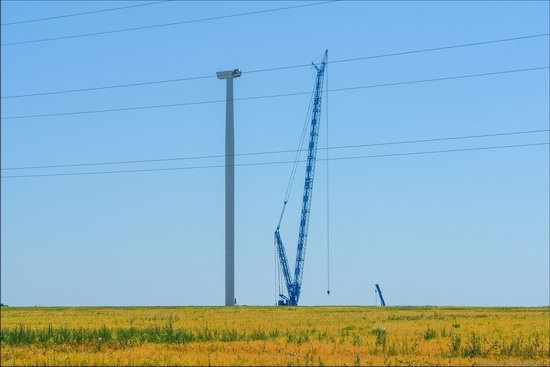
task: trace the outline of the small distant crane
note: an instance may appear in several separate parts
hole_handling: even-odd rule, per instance
[[[381,303],[381,306],[386,306],[381,290],[379,286],[379,284],[375,284],[375,291],[378,295]]]
[[[291,275],[285,249],[279,232],[283,216],[288,199],[288,189],[279,221],[274,234],[275,244],[280,267],[284,276],[284,280],[286,285],[287,295],[280,292],[277,304],[280,306],[294,306],[298,305],[301,290],[308,231],[312,193],[313,187],[320,119],[323,82],[328,55],[328,50],[324,52],[324,56],[320,65],[313,64],[316,70],[316,79],[313,100],[312,116],[309,140],[309,144],[307,150],[307,161],[302,206],[301,211],[299,232],[295,266],[294,277]]]

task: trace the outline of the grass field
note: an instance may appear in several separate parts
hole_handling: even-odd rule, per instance
[[[294,366],[443,364],[450,365],[550,365],[550,308],[389,307],[233,307],[229,308],[211,307],[47,308],[10,308],[2,308],[0,340],[2,365],[290,365]]]

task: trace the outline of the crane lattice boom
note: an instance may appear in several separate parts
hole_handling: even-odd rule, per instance
[[[309,139],[309,144],[307,150],[307,159],[302,206],[301,213],[294,276],[291,275],[284,245],[279,231],[282,217],[287,201],[284,202],[281,218],[274,234],[278,258],[284,277],[288,296],[280,294],[279,305],[297,305],[299,300],[302,284],[305,255],[310,215],[311,202],[314,179],[318,141],[323,83],[328,54],[328,50],[326,50],[322,61],[319,65],[313,64],[316,70],[316,79],[314,92],[311,125]]]
[[[378,295],[380,300],[381,306],[385,306],[386,305],[381,290],[379,286],[379,284],[375,284],[375,291]]]

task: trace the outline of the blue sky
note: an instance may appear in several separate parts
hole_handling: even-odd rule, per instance
[[[326,296],[326,162],[318,163],[301,301],[303,305],[347,304],[373,305],[375,282],[380,284],[389,305],[549,305],[548,145],[510,149],[336,161],[330,163],[331,295]],[[2,303],[13,305],[222,305],[224,298],[224,201],[223,169],[208,169],[84,176],[2,179],[1,266]],[[121,33],[2,47],[1,96],[207,75],[236,66],[245,72],[235,83],[235,98],[312,90],[312,71],[306,68],[246,74],[250,70],[309,63],[329,48],[329,60],[343,59],[529,35],[549,32],[548,3],[503,1],[471,2],[355,2],[327,4],[269,13]],[[329,93],[329,144],[334,146],[544,129],[548,129],[549,113],[548,70]],[[2,120],[2,167],[111,161],[223,154],[225,104],[215,104],[38,118]],[[548,66],[548,36],[522,40],[328,65],[330,89]],[[236,168],[236,296],[239,304],[266,305],[274,304],[274,258],[273,237],[291,165],[267,165]],[[178,2],[2,27],[2,43],[165,23],[296,5],[304,2]],[[211,79],[24,98],[2,99],[2,117],[224,99],[224,82]],[[309,101],[307,95],[235,102],[236,152],[295,149]],[[332,157],[383,154],[548,142],[548,132],[467,140],[360,148],[331,152]],[[125,1],[49,1],[3,2],[2,23],[103,9],[137,3]],[[99,167],[18,171],[2,171],[2,175],[175,167],[223,164],[223,158]],[[301,164],[281,232],[293,267],[304,168]],[[237,157],[237,163],[293,159],[291,154]],[[322,119],[320,145],[325,147],[326,119]]]

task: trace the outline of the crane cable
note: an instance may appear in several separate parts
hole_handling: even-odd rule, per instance
[[[287,203],[289,199],[291,192],[297,169],[298,164],[300,161],[301,153],[304,151],[303,146],[305,138],[307,132],[308,122],[312,107],[312,103],[313,99],[314,91],[312,91],[309,105],[303,125],[299,142],[298,147],[295,151],[296,152],[295,157],[293,161],[293,165],[287,186],[287,187],[279,220],[277,227],[278,228],[280,227]]]
[[[274,267],[273,272],[275,283],[273,284],[275,289],[275,305],[277,305],[277,296],[278,298],[277,291],[277,280],[278,276],[277,276],[279,269],[278,265],[277,264],[277,244],[274,240],[273,242],[273,258],[275,262],[275,264],[274,262],[275,268]]]
[[[280,294],[282,294],[282,273],[280,269],[277,247],[276,241],[274,241],[274,250],[275,272],[275,305],[277,305],[277,301]]]
[[[308,128],[309,117],[310,117],[314,93],[313,90],[310,97],[310,101],[302,129],[300,139],[296,153],[290,178],[288,183],[284,201],[285,203],[288,202],[292,189],[294,180],[296,175],[298,165],[301,155],[303,151],[303,146]]]
[[[297,169],[298,164],[300,161],[301,154],[303,150],[303,146],[307,130],[309,117],[311,113],[314,91],[312,91],[308,108],[303,125],[298,146],[293,163],[293,165],[287,186],[282,209],[277,227],[279,228],[285,211],[286,205],[289,199]],[[283,277],[279,262],[277,244],[274,240],[275,260],[275,265],[276,267],[275,272],[276,284],[278,281],[278,289],[277,284],[275,285],[276,299],[282,294],[282,289]]]
[[[329,155],[329,149],[326,149],[326,234],[327,268],[327,295],[330,295],[330,207],[329,184],[329,166],[330,162]],[[330,147],[329,140],[329,96],[328,73],[328,65],[325,68],[325,81],[326,89],[325,93],[326,107],[326,147]]]

